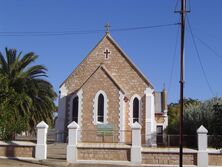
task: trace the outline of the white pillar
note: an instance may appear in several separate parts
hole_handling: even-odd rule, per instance
[[[46,140],[47,142],[47,137],[48,125],[43,121],[41,121],[37,126],[37,141],[35,153],[35,158],[38,160],[42,160],[47,159],[47,145]]]
[[[58,107],[58,117],[56,121],[56,125],[55,126],[57,130],[57,142],[64,142],[65,138],[64,134],[65,128],[65,123],[66,107],[66,103],[68,102],[66,102],[68,91],[64,83],[60,88],[59,104]]]
[[[150,146],[156,146],[156,128],[155,119],[154,102],[154,96],[153,94],[154,90],[150,88],[146,88],[145,92],[144,92],[146,96],[146,100],[145,104],[146,108],[145,109],[146,117],[145,122],[146,120],[145,131],[145,135],[146,143]]]
[[[142,157],[141,156],[141,125],[137,122],[136,122],[131,125],[132,131],[132,140],[131,155],[131,162],[134,164],[141,164]]]
[[[67,161],[70,163],[75,163],[77,160],[77,147],[78,135],[78,131],[79,125],[74,121],[72,122],[67,126],[68,128],[68,138],[67,153]]]
[[[119,141],[120,143],[124,143],[125,141],[125,104],[124,97],[125,97],[123,93],[120,91],[119,92],[119,107],[120,105],[119,110]]]
[[[207,142],[207,135],[208,131],[202,124],[197,131],[198,137],[198,150],[197,163],[198,167],[208,167],[208,154],[207,149],[208,145]]]

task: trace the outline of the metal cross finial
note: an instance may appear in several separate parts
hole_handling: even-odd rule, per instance
[[[108,23],[105,25],[106,33],[109,33],[110,27],[111,27],[109,23]]]

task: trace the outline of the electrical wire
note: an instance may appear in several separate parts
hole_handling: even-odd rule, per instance
[[[219,58],[222,59],[222,56],[221,56],[209,45],[201,39],[195,35],[195,38],[200,42],[214,54],[212,55],[214,55]]]
[[[203,73],[204,78],[210,91],[213,96],[215,96],[215,94],[211,86],[206,74],[203,64],[201,60],[200,54],[198,50],[194,36],[190,23],[188,16],[187,15],[187,20],[190,31],[190,32],[192,39],[193,44],[195,49],[198,60],[201,67],[201,69]]]
[[[200,37],[195,34],[193,34],[196,39],[204,46],[212,52],[214,56],[220,59],[222,59],[222,56],[212,47],[206,42],[200,38]],[[188,30],[187,28],[186,30],[190,32],[189,28]]]
[[[177,11],[178,4],[179,0],[176,0],[176,5],[175,3],[174,11]]]
[[[177,32],[176,36],[176,40],[173,53],[173,60],[170,73],[169,85],[168,92],[172,91],[171,90],[172,82],[173,73],[175,65],[176,53],[178,42],[179,30],[179,26]]]
[[[79,35],[86,34],[101,33],[105,31],[103,30],[90,30],[86,31],[70,31],[52,32],[0,32],[0,36],[56,36],[73,35]],[[132,31],[146,29],[159,28],[164,27],[175,26],[179,24],[180,23],[172,23],[168,24],[164,24],[156,25],[146,26],[136,27],[122,28],[112,29],[111,32],[129,31]]]
[[[156,28],[167,27],[172,26],[179,25],[179,23],[175,23],[171,24],[166,24],[158,25],[148,26],[138,27],[124,28],[114,29],[111,31],[129,31],[136,30],[147,29]]]

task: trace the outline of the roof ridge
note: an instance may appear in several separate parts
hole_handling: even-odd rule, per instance
[[[146,84],[152,88],[154,88],[150,81],[147,78],[138,68],[128,56],[121,48],[117,43],[112,37],[110,34],[111,33],[106,33],[102,38],[88,54],[84,58],[74,69],[62,83],[60,86],[61,87],[78,68],[87,58],[97,47],[105,38],[108,38],[120,52],[123,56],[128,62],[131,66],[133,68],[134,68],[138,75],[143,79]],[[82,83],[84,84],[85,82],[88,78]],[[113,77],[110,73],[109,75]],[[94,73],[92,73],[89,77],[93,74]],[[96,68],[95,72],[97,70]]]
[[[141,77],[150,87],[154,89],[153,85],[152,84],[143,73],[139,69],[133,62],[129,57],[118,44],[112,37],[110,34],[111,33],[106,34],[107,38],[108,36],[109,38],[117,48],[122,53],[124,57],[136,71]]]
[[[126,92],[122,89],[121,83],[120,85],[117,80],[113,77],[115,76],[112,76],[106,67],[102,64],[101,67],[102,71],[103,69],[104,71],[108,76],[109,78],[110,76],[110,78],[119,89],[124,93]]]
[[[107,68],[102,64],[104,63],[101,63],[94,71],[83,83],[78,90],[80,90],[88,81],[99,69],[103,69],[102,70],[110,79],[118,88],[122,93],[126,93],[125,92],[121,87],[121,86],[116,80],[110,73]]]
[[[72,71],[68,76],[67,78],[66,76],[66,78],[59,87],[61,87],[68,79],[76,70],[77,68],[78,70],[78,68],[87,58],[94,50],[95,49],[96,49],[99,44],[106,38],[107,35],[108,37],[108,33],[104,35],[101,40],[100,39],[98,43],[97,41],[97,45],[96,43],[95,47],[92,47],[94,48],[90,50],[90,51],[82,60]]]

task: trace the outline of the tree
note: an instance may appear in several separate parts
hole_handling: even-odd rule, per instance
[[[169,121],[168,125],[167,130],[169,134],[179,134],[179,124],[180,108],[180,104],[178,103],[170,103],[172,104],[168,105],[168,113]],[[190,109],[190,108],[199,106],[200,102],[199,100],[195,99],[187,98],[189,99],[184,99],[184,108],[185,110]],[[186,117],[186,112],[184,112],[184,117]]]
[[[27,130],[28,125],[27,124],[27,118],[29,117],[25,116],[21,117],[19,114],[17,109],[21,102],[22,103],[25,99],[29,98],[24,94],[17,94],[14,90],[13,88],[9,88],[8,86],[8,82],[6,78],[0,74],[0,100],[1,98],[0,105],[0,137],[1,139],[6,141],[11,140],[15,133],[20,133],[23,131]]]
[[[189,136],[184,141],[186,142],[187,146],[196,147],[197,145],[195,137],[197,134],[196,135],[196,131],[202,124],[207,130],[208,128],[208,135],[212,136],[214,136],[210,138],[210,145],[216,147],[221,147],[222,143],[222,137],[221,139],[222,132],[220,127],[222,127],[222,99],[217,97],[212,98],[212,99],[201,102],[197,100],[189,99],[183,100],[185,101],[184,106],[184,136]],[[176,104],[170,104],[169,107],[169,125],[167,129],[168,130],[168,134],[172,135],[179,134],[179,103],[174,103]]]
[[[167,128],[168,134],[179,134],[179,128],[178,130],[179,125],[179,121],[180,107],[178,103],[170,103],[172,104],[168,105],[168,118],[169,118],[168,122],[168,126]]]
[[[5,56],[0,52],[0,74],[7,80],[7,84],[8,88],[13,90],[16,95],[22,95],[26,98],[22,98],[18,105],[14,105],[14,102],[12,101],[14,110],[15,108],[18,112],[18,115],[22,117],[28,117],[27,122],[29,126],[29,130],[32,131],[34,130],[37,123],[43,120],[51,125],[52,123],[52,113],[55,109],[54,101],[57,96],[52,86],[49,82],[44,79],[47,75],[46,73],[47,69],[41,65],[36,65],[30,66],[39,57],[32,52],[26,54],[22,57],[22,52],[17,53],[16,49],[9,49],[5,48]]]
[[[212,129],[212,140],[211,138],[210,142],[212,145],[212,146],[217,148],[218,149],[222,148],[222,104],[218,104],[218,103],[213,106],[213,111],[214,115],[212,121],[213,124],[210,125],[214,126],[210,129]]]

